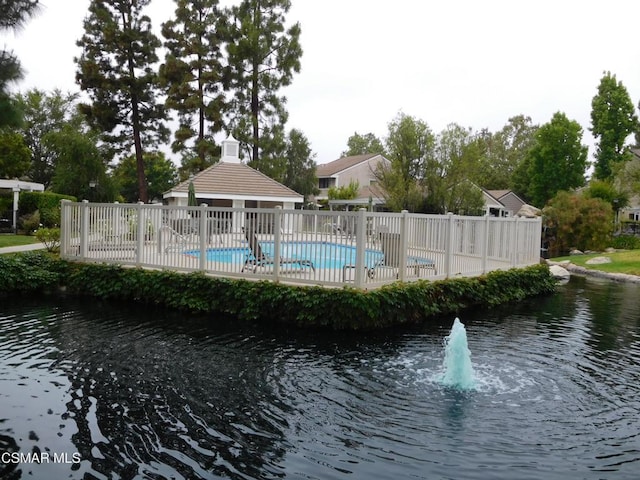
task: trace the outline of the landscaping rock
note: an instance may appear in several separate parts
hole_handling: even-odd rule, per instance
[[[581,251],[577,249],[573,249],[570,251],[570,255],[582,255],[585,254]]]
[[[530,218],[534,218],[541,215],[541,210],[531,205],[525,204],[519,209],[519,210],[516,215],[522,217]]]
[[[566,269],[562,267],[559,265],[551,265],[549,268],[551,275],[555,278],[559,280],[568,280],[570,277],[570,272]]]
[[[585,263],[589,265],[597,265],[611,263],[612,261],[609,257],[601,256],[597,257],[595,257],[586,261]]]

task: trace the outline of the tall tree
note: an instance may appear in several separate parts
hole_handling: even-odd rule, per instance
[[[78,94],[74,93],[63,94],[60,90],[55,90],[49,93],[36,89],[31,89],[25,93],[16,95],[17,103],[23,114],[23,123],[20,129],[31,152],[31,163],[29,174],[31,180],[45,185],[45,189],[49,187],[54,173],[57,153],[48,139],[53,132],[57,132],[69,126],[76,131],[86,131],[86,126],[83,122],[83,117],[78,111],[77,106]]]
[[[4,50],[0,50],[0,128],[7,126],[19,126],[21,117],[20,112],[9,92],[9,85],[13,82],[19,81],[23,77],[23,72],[18,58],[11,52]],[[36,13],[39,7],[39,0],[0,0],[0,30],[12,29],[16,30],[22,27],[26,21]]]
[[[371,154],[384,154],[385,151],[382,142],[372,133],[361,135],[356,132],[347,140],[347,149],[341,153],[341,157]]]
[[[627,140],[630,135],[638,131],[640,127],[634,106],[624,85],[619,81],[610,72],[606,72],[599,85],[597,94],[592,99],[591,124],[591,131],[597,140],[595,158],[596,158],[594,176],[599,179],[606,180],[612,177],[614,167],[630,158]]]
[[[286,154],[286,171],[282,183],[305,197],[305,201],[309,196],[319,193],[316,172],[315,154],[312,151],[308,140],[300,130],[292,129],[287,137]]]
[[[83,110],[92,124],[105,133],[105,140],[111,143],[119,153],[130,153],[132,145],[135,153],[140,201],[148,202],[147,184],[145,177],[143,146],[154,147],[161,141],[165,141],[169,133],[164,123],[165,117],[164,106],[156,101],[159,96],[158,78],[153,65],[158,61],[156,51],[161,45],[159,39],[152,33],[150,17],[141,13],[151,0],[92,0],[89,9],[89,14],[84,22],[85,33],[77,43],[82,49],[82,54],[76,61],[78,65],[76,79],[82,90],[87,91],[92,101],[92,105],[84,105]]]
[[[148,190],[150,199],[162,200],[162,194],[168,190],[176,184],[178,180],[177,172],[173,163],[161,152],[150,152],[145,154],[145,174],[149,184]],[[127,156],[120,161],[113,171],[113,175],[117,183],[120,193],[127,202],[135,202],[139,195],[137,183],[134,181],[136,169],[136,160],[134,156]]]
[[[526,157],[527,152],[534,142],[534,136],[538,126],[533,124],[529,116],[519,115],[510,118],[505,126],[494,134],[484,129],[475,135],[474,142],[479,151],[479,160],[482,166],[476,181],[481,186],[488,189],[516,189],[514,184],[518,170]]]
[[[0,178],[18,178],[24,176],[28,171],[30,164],[30,152],[23,136],[19,133],[7,130],[0,130]]]
[[[569,120],[564,113],[557,112],[548,123],[539,128],[536,135],[536,143],[529,151],[529,175],[531,179],[529,189],[529,195],[533,204],[541,208],[560,191],[564,191],[583,186],[585,182],[585,173],[587,166],[588,148],[581,144],[583,132],[581,126],[575,121]]]
[[[481,170],[481,163],[473,141],[475,137],[471,130],[454,123],[449,125],[437,136],[434,158],[428,161],[423,180],[431,193],[426,200],[426,206],[429,212],[440,213],[450,212],[457,213],[478,214],[484,205],[482,190],[474,182]]]
[[[286,98],[278,93],[280,89],[290,84],[294,74],[300,71],[300,61],[302,50],[299,40],[301,29],[298,22],[286,28],[286,17],[291,5],[290,0],[243,0],[231,9],[230,28],[231,35],[228,50],[228,61],[232,74],[230,79],[233,92],[233,107],[234,115],[231,119],[232,133],[248,151],[251,166],[261,171],[269,170],[267,163],[283,151],[284,141],[284,128],[288,115],[285,108]]]
[[[70,125],[66,125],[63,129],[48,133],[47,140],[56,156],[55,163],[55,170],[51,180],[51,188],[53,192],[75,196],[79,199],[86,199],[92,201],[115,201],[115,191],[113,181],[106,173],[106,163],[95,136],[78,131]]]
[[[435,143],[435,137],[425,122],[400,112],[388,125],[389,132],[386,141],[386,151],[391,164],[382,166],[376,171],[376,176],[380,185],[385,192],[385,200],[389,208],[394,211],[400,211],[405,209],[411,211],[420,211],[423,203],[424,191],[421,181],[425,173],[425,169],[428,159],[433,158]]]
[[[166,40],[163,45],[167,48],[166,60],[159,70],[162,83],[167,89],[166,107],[176,111],[178,115],[179,125],[175,132],[172,147],[174,152],[191,152],[196,155],[189,155],[193,160],[190,165],[200,171],[214,163],[214,156],[217,151],[213,135],[222,130],[227,104],[224,93],[225,75],[222,59],[222,49],[225,43],[225,12],[218,8],[218,0],[177,0],[174,18],[162,24],[162,34]]]

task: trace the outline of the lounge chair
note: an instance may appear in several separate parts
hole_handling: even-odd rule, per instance
[[[253,265],[253,272],[255,273],[258,267],[262,266],[275,265],[275,260],[263,251],[256,234],[251,228],[245,228],[244,230],[250,251],[241,270],[243,272],[248,265]],[[279,261],[279,266],[288,265],[296,265],[303,269],[306,267],[310,267],[313,272],[315,272],[315,267],[312,261],[307,259],[287,258],[281,257]]]
[[[386,231],[379,231],[378,234],[383,254],[383,258],[372,267],[368,269],[368,274],[370,278],[374,278],[378,269],[386,267],[398,270],[400,267],[401,252],[400,233],[390,233]],[[406,261],[406,267],[414,272],[415,276],[420,276],[421,270],[426,269],[432,269],[436,275],[437,273],[436,263],[430,258],[408,255]],[[399,278],[399,272],[396,270],[395,278]]]

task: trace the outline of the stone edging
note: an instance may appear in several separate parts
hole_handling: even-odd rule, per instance
[[[557,265],[563,267],[568,271],[575,274],[607,279],[619,282],[640,283],[640,276],[625,274],[604,272],[579,266],[571,263],[559,262],[554,262],[546,261],[550,265]]]

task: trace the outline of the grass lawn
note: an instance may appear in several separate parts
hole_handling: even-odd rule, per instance
[[[22,245],[26,245],[30,244],[37,243],[37,240],[35,236],[18,235],[8,234],[0,234],[0,248],[5,247]]]
[[[622,251],[614,253],[602,253],[594,254],[558,257],[551,260],[555,261],[569,260],[573,264],[587,268],[612,273],[621,273],[640,276],[640,250],[630,250],[628,251]],[[602,256],[607,257],[613,261],[607,264],[591,265],[585,264],[589,259]]]

